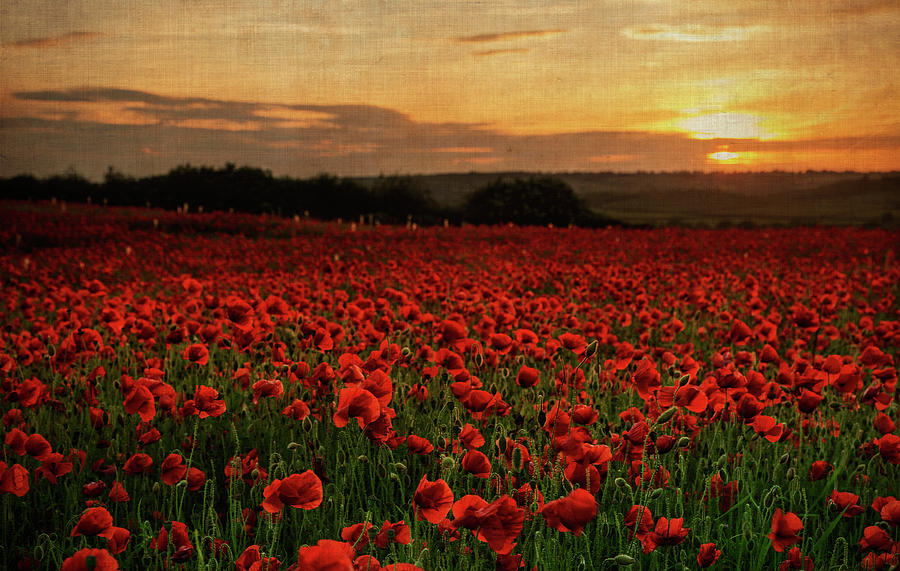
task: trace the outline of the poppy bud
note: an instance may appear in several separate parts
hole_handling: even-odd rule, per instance
[[[779,458],[779,463],[783,464],[787,464],[790,460],[790,454],[786,453]]]
[[[258,468],[254,468],[250,473],[251,479],[255,481],[259,478],[260,472]]]
[[[312,421],[309,416],[307,416],[302,419],[301,424],[301,428],[306,432],[310,432],[312,429]]]
[[[455,459],[451,456],[443,456],[441,459],[441,465],[442,469],[447,470],[451,470],[455,468],[456,464]]]
[[[790,467],[787,471],[785,477],[787,481],[789,481],[793,480],[796,475],[796,470],[792,467]]]
[[[407,468],[406,465],[400,462],[394,463],[394,467],[398,472],[405,473],[407,472]]]
[[[360,455],[359,457],[358,455],[357,461],[364,464],[367,463],[368,463],[369,460],[367,456],[365,455]]]
[[[686,437],[681,437],[677,443],[679,447],[684,448],[688,447],[690,444],[690,438],[685,436]]]
[[[389,479],[395,482],[400,482],[400,478],[398,474],[392,472],[392,473],[389,474]]]
[[[483,366],[484,362],[484,358],[482,354],[477,352],[474,359],[476,367],[480,368]]]
[[[289,450],[294,451],[302,447],[302,445],[298,443],[294,442],[290,442],[287,447]]]
[[[655,488],[657,489],[652,490],[649,496],[650,500],[654,500],[658,498],[662,495],[664,489],[660,488]]]
[[[378,476],[378,478],[384,480],[387,476],[387,471],[386,467],[382,464],[380,464],[380,463],[376,465],[376,472]]]
[[[690,380],[690,375],[686,374],[679,379],[678,386],[681,387],[685,386]]]
[[[616,564],[621,567],[627,567],[632,566],[636,562],[634,558],[626,554],[618,554],[614,559]]]
[[[523,467],[523,457],[520,449],[517,445],[513,450],[512,455],[512,463],[515,471],[521,471]]]
[[[588,344],[584,352],[584,359],[590,359],[596,353],[598,346],[598,340],[594,340],[589,344]]]
[[[666,423],[674,417],[678,410],[678,406],[672,406],[662,413],[657,419],[656,424],[661,425]]]
[[[715,464],[716,468],[720,468],[724,466],[727,462],[727,455],[723,453],[717,460]]]
[[[722,481],[724,481],[728,480],[728,474],[725,468],[721,468],[718,470],[718,474]]]
[[[154,482],[153,486],[152,487],[152,491],[154,494],[158,494],[160,491],[160,486],[159,482]]]

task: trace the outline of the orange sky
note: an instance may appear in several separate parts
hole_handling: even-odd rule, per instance
[[[576,171],[693,170],[900,170],[900,111],[895,69],[900,69],[900,3],[893,1],[809,0],[801,3],[748,0],[542,2],[530,1],[303,2],[265,0],[161,0],[154,2],[91,0],[11,0],[0,3],[0,177],[29,171],[43,176],[73,168],[96,178],[110,165],[132,175],[158,174],[184,162],[216,166],[231,162],[267,168],[278,174],[306,176],[325,171],[341,175],[506,170]]]

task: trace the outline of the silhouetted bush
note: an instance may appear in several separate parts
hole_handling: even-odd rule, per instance
[[[516,223],[522,225],[540,225],[551,224],[562,226],[579,223],[588,219],[590,213],[568,184],[561,180],[550,177],[530,177],[526,179],[505,180],[498,179],[468,196],[463,207],[463,219],[476,224]]]

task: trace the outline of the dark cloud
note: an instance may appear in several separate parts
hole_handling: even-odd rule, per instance
[[[28,39],[4,43],[1,45],[5,48],[31,48],[44,49],[63,45],[75,42],[89,40],[94,38],[103,36],[104,34],[96,32],[78,31],[68,33],[56,36]]]
[[[257,166],[291,176],[311,176],[323,171],[346,176],[362,176],[383,173],[422,173],[482,171],[703,170],[709,167],[706,155],[727,144],[732,151],[784,151],[824,148],[900,148],[900,138],[868,139],[836,139],[800,142],[690,139],[686,135],[623,131],[602,131],[533,135],[509,134],[480,123],[423,123],[393,109],[363,105],[303,105],[169,97],[139,90],[86,89],[17,93],[14,97],[32,102],[27,113],[0,119],[0,148],[6,158],[0,162],[0,177],[29,172],[42,176],[62,172],[72,166],[87,176],[99,178],[109,165],[136,176],[160,173],[183,163],[221,165],[227,162]]]
[[[564,33],[568,31],[564,29],[549,29],[545,30],[532,30],[522,31],[504,32],[457,37],[452,40],[459,43],[482,43],[516,39],[530,37],[540,37],[544,36]]]

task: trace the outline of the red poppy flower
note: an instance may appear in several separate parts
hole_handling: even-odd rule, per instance
[[[843,511],[843,517],[852,517],[860,514],[864,512],[864,508],[858,504],[859,496],[848,492],[839,492],[835,490],[828,496],[828,501],[833,504],[838,510]]]
[[[264,498],[262,505],[263,509],[270,513],[279,513],[285,504],[295,508],[310,510],[319,506],[323,499],[323,488],[321,480],[312,470],[308,470],[301,474],[294,474],[284,479],[275,479],[263,490]]]
[[[491,463],[487,456],[478,450],[468,450],[461,460],[461,466],[463,470],[479,478],[489,478],[491,470]]]
[[[192,344],[184,349],[181,356],[187,361],[201,365],[207,365],[209,361],[209,350],[205,344]]]
[[[258,404],[259,399],[267,397],[274,398],[280,398],[284,394],[284,390],[282,382],[276,379],[277,380],[260,380],[253,384],[252,388],[253,394],[253,400],[254,404]]]
[[[577,355],[583,354],[586,350],[587,344],[583,336],[570,333],[565,333],[559,336],[559,340],[563,347],[570,350]]]
[[[156,413],[156,409],[153,395],[148,387],[142,384],[135,383],[125,398],[124,405],[124,409],[127,414],[139,414],[142,421],[146,423],[151,421],[154,417]]]
[[[10,447],[15,454],[22,456],[26,454],[25,444],[28,439],[28,435],[19,428],[12,428],[6,435],[4,440],[6,445]]]
[[[458,528],[466,528],[475,531],[478,539],[487,543],[497,554],[508,554],[515,545],[514,539],[518,536],[522,529],[526,513],[524,509],[518,507],[513,499],[505,495],[490,503],[476,495],[467,495],[454,503],[453,508],[454,519],[452,525]]]
[[[392,542],[407,545],[411,543],[410,527],[406,525],[404,520],[395,523],[391,523],[386,519],[375,538],[374,542],[378,548],[386,548]]]
[[[350,418],[356,418],[361,429],[378,419],[381,413],[381,405],[375,396],[369,391],[358,386],[353,386],[340,390],[337,410],[333,416],[333,421],[336,427],[345,427]]]
[[[900,436],[893,434],[886,434],[874,441],[878,448],[880,455],[891,464],[900,465]]]
[[[299,570],[308,571],[354,571],[353,562],[356,554],[353,548],[346,543],[332,540],[323,539],[318,541],[316,545],[301,547],[298,551],[297,565]]]
[[[28,470],[18,464],[14,464],[8,467],[5,462],[0,461],[0,494],[8,493],[20,497],[24,496],[29,490],[29,485]]]
[[[296,421],[300,421],[309,416],[310,412],[309,406],[303,401],[299,399],[295,399],[291,404],[282,411],[282,415],[288,416]]]
[[[122,484],[118,481],[114,481],[109,496],[110,500],[117,503],[122,502],[126,502],[130,501],[130,497]]]
[[[881,551],[889,551],[893,545],[893,541],[889,534],[883,529],[877,526],[868,526],[863,531],[863,536],[858,543],[861,550],[874,549]]]
[[[771,525],[771,532],[766,536],[771,540],[773,549],[778,552],[782,552],[788,547],[798,542],[802,539],[797,535],[799,531],[803,529],[803,525],[799,517],[795,514],[791,512],[783,512],[781,508],[778,508],[773,515]]]
[[[700,550],[697,556],[697,562],[699,567],[704,568],[712,566],[722,554],[721,550],[717,549],[715,543],[705,543],[700,546]]]
[[[28,436],[24,444],[25,453],[39,460],[43,461],[53,453],[51,445],[44,437],[36,433]]]
[[[805,571],[813,571],[814,567],[814,562],[810,557],[802,556],[800,549],[796,547],[790,549],[788,555],[788,559],[782,562],[779,566],[779,571],[787,571],[791,569],[801,569]]]
[[[420,481],[414,494],[413,503],[414,512],[418,521],[426,520],[431,523],[436,524],[445,517],[450,510],[454,500],[453,494],[449,486],[442,478],[432,482],[427,480],[427,476],[423,476]]]
[[[187,475],[187,466],[184,464],[182,455],[173,453],[168,455],[163,461],[160,468],[161,472],[161,480],[168,485],[173,486]]]
[[[139,453],[131,456],[125,463],[123,467],[124,472],[129,475],[137,475],[149,472],[153,464],[153,459],[148,455],[143,453]]]
[[[352,546],[358,552],[365,548],[370,543],[370,531],[375,528],[371,523],[365,522],[342,528],[341,538]]]
[[[467,423],[460,432],[459,438],[464,447],[470,450],[481,447],[485,444],[485,439],[475,426],[474,428],[471,424]]]
[[[633,505],[626,514],[623,522],[626,527],[631,530],[631,538],[636,536],[641,543],[644,553],[651,553],[657,546],[653,538],[654,525],[652,512],[649,507],[638,505]]]
[[[214,417],[221,416],[226,410],[225,401],[218,398],[219,394],[217,390],[207,386],[199,385],[196,390],[192,405],[199,411],[199,418]]]
[[[585,525],[596,517],[598,508],[595,496],[586,490],[579,488],[572,491],[568,496],[546,503],[540,512],[548,526],[563,532],[573,532],[576,536],[580,536]]]
[[[878,511],[883,521],[887,522],[893,526],[897,526],[900,525],[900,500],[893,500],[885,503]]]
[[[810,481],[817,481],[825,478],[833,471],[834,467],[826,461],[820,461],[822,460],[813,462],[810,468],[808,477]]]
[[[523,388],[530,388],[535,386],[540,382],[539,374],[540,376],[539,370],[530,367],[522,366],[516,378],[516,383]]]
[[[890,417],[883,413],[879,412],[874,422],[874,427],[883,435],[891,433],[897,428],[894,422]]]
[[[104,536],[109,535],[109,531],[113,526],[113,518],[106,508],[102,507],[94,507],[86,510],[81,516],[78,522],[71,532],[72,537],[83,535],[92,536]]]
[[[120,527],[113,526],[105,536],[107,537],[107,547],[112,554],[117,554],[122,552],[127,548],[131,534],[131,532],[127,529]]]
[[[44,459],[41,466],[35,470],[36,474],[48,480],[50,483],[55,485],[57,482],[57,478],[73,471],[73,463],[65,460],[62,454],[58,453],[52,453]]]
[[[660,517],[657,521],[652,534],[654,543],[659,546],[668,546],[678,544],[682,542],[689,532],[689,528],[683,527],[684,518],[672,518]]]
[[[413,434],[407,437],[406,442],[409,452],[414,454],[425,455],[429,454],[434,451],[434,447],[430,441],[422,437]]]
[[[61,571],[119,571],[118,561],[105,549],[90,549],[86,548],[78,551],[74,554],[64,560],[61,567]]]

